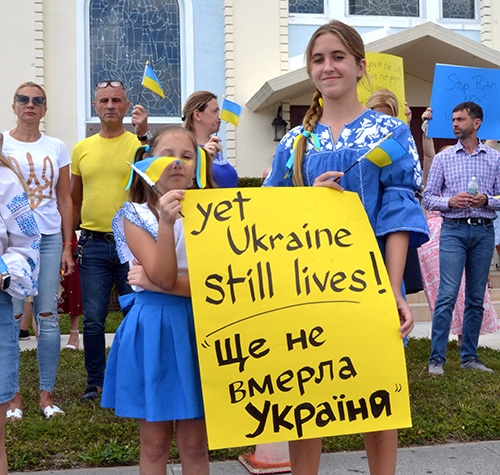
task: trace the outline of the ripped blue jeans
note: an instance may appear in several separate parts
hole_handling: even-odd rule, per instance
[[[42,235],[40,250],[40,269],[38,281],[38,295],[33,298],[33,309],[38,332],[37,353],[39,370],[40,390],[52,392],[54,388],[60,353],[60,330],[57,310],[61,255],[62,255],[62,238],[61,233],[49,235]],[[18,316],[23,314],[24,300],[14,299],[14,315]],[[19,317],[16,321],[19,330],[21,321]],[[50,314],[45,316],[39,314]],[[18,387],[16,392],[20,392]]]

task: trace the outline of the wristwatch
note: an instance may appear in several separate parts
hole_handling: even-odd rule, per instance
[[[8,289],[10,285],[11,281],[11,276],[9,272],[9,271],[6,270],[0,274],[2,277],[1,289],[0,290],[4,291]]]
[[[152,134],[149,130],[142,136],[138,136],[138,139],[142,142],[149,142],[152,138]]]

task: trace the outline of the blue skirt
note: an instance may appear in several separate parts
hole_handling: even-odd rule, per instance
[[[117,331],[109,354],[104,381],[101,405],[107,408],[114,408],[116,416],[145,419],[150,422],[203,418],[204,414],[191,299],[159,293],[145,291],[126,295],[119,298],[122,308],[130,306],[130,309]]]

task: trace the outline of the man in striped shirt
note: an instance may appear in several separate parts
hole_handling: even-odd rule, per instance
[[[456,145],[436,155],[431,167],[423,199],[423,205],[427,210],[439,210],[443,218],[440,241],[440,285],[432,323],[431,350],[428,374],[443,374],[452,313],[458,294],[462,274],[465,268],[466,281],[465,304],[460,351],[461,368],[492,372],[478,358],[477,351],[480,328],[483,316],[483,302],[486,283],[494,248],[494,236],[493,221],[496,217],[495,210],[500,210],[500,200],[494,197],[500,194],[500,153],[482,144],[476,135],[483,119],[482,107],[472,102],[464,102],[455,107],[452,117],[454,134],[459,139]],[[478,190],[475,195],[469,184],[475,176],[478,184]]]

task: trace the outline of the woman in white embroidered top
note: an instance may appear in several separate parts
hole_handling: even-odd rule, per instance
[[[3,133],[2,151],[26,182],[31,191],[30,204],[42,236],[40,248],[39,294],[34,298],[34,313],[38,331],[37,349],[40,381],[40,409],[47,418],[65,413],[54,404],[52,393],[55,383],[60,351],[60,332],[57,309],[60,273],[71,274],[74,268],[72,256],[72,203],[69,186],[69,166],[71,162],[65,145],[61,140],[44,135],[40,131],[40,122],[47,110],[45,90],[41,86],[30,81],[20,85],[15,91],[12,108],[17,118],[17,127]],[[23,405],[18,387],[6,417],[14,419],[22,418]],[[14,299],[14,313],[20,324],[24,301],[20,299]]]
[[[6,412],[10,401],[14,396],[18,382],[18,363],[19,359],[18,330],[14,320],[13,309],[11,301],[13,297],[22,298],[35,294],[38,274],[40,234],[26,195],[27,187],[21,186],[19,178],[6,158],[0,154],[0,187],[2,191],[0,195],[0,359],[1,363],[0,368],[0,475],[7,475],[7,462],[5,450],[5,430]]]

